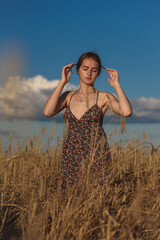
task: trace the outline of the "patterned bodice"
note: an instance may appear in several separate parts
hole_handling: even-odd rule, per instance
[[[74,126],[76,124],[80,125],[80,124],[84,125],[88,124],[90,125],[94,123],[96,123],[102,126],[103,120],[103,116],[102,112],[100,108],[97,104],[95,104],[87,110],[86,111],[81,117],[80,119],[77,119],[75,116],[72,112],[70,108],[70,106],[67,106],[66,110],[64,114],[64,119],[67,124],[67,122],[72,125],[73,122]]]

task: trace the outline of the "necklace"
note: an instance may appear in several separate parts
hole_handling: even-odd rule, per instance
[[[88,96],[89,95],[96,92],[95,88],[94,91],[86,94],[85,97],[86,99]],[[78,89],[76,92],[80,100],[81,103],[83,99],[81,98],[78,92]]]

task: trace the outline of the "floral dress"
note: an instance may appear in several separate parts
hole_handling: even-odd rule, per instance
[[[101,184],[109,178],[109,173],[108,168],[110,157],[110,152],[109,147],[106,136],[104,130],[102,126],[103,120],[103,115],[101,110],[97,103],[98,99],[99,92],[97,92],[96,104],[95,104],[86,111],[80,119],[77,119],[72,112],[70,108],[70,101],[69,103],[64,114],[64,119],[66,123],[66,130],[65,137],[63,142],[62,151],[62,156],[60,168],[60,177],[62,181],[62,188],[66,188],[67,185],[72,186],[76,182],[83,176],[83,182],[90,175],[93,180],[93,175],[95,175],[97,180]],[[70,99],[71,100],[75,92],[74,92]]]

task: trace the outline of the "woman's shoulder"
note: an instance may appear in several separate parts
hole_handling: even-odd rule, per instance
[[[106,98],[107,100],[108,97],[112,97],[113,95],[111,93],[107,92],[99,91],[99,98],[104,99]]]
[[[66,94],[66,98],[67,104],[68,106],[68,102],[69,103],[72,96],[76,91],[67,91],[63,94]]]
[[[99,102],[102,107],[106,106],[106,108],[110,105],[110,101],[111,103],[114,97],[113,94],[112,94],[109,92],[107,92],[99,91]]]

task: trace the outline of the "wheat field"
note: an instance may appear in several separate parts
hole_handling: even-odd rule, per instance
[[[116,239],[121,240],[155,240],[160,239],[159,231],[160,227],[160,220],[159,216],[160,210],[159,180],[160,168],[160,156],[159,147],[155,148],[151,143],[145,143],[146,135],[144,132],[144,139],[140,141],[139,137],[118,143],[115,141],[111,147],[110,180],[103,186],[95,185],[95,180],[81,184],[81,180],[66,192],[61,191],[59,176],[59,170],[61,155],[62,140],[58,140],[58,144],[49,145],[50,139],[54,138],[54,131],[47,138],[47,143],[44,147],[39,138],[46,136],[45,129],[42,129],[41,136],[33,136],[25,146],[19,146],[13,154],[12,149],[12,133],[6,150],[1,142],[0,150],[0,239],[15,240],[112,240]],[[108,137],[109,140],[113,132],[112,131]]]

